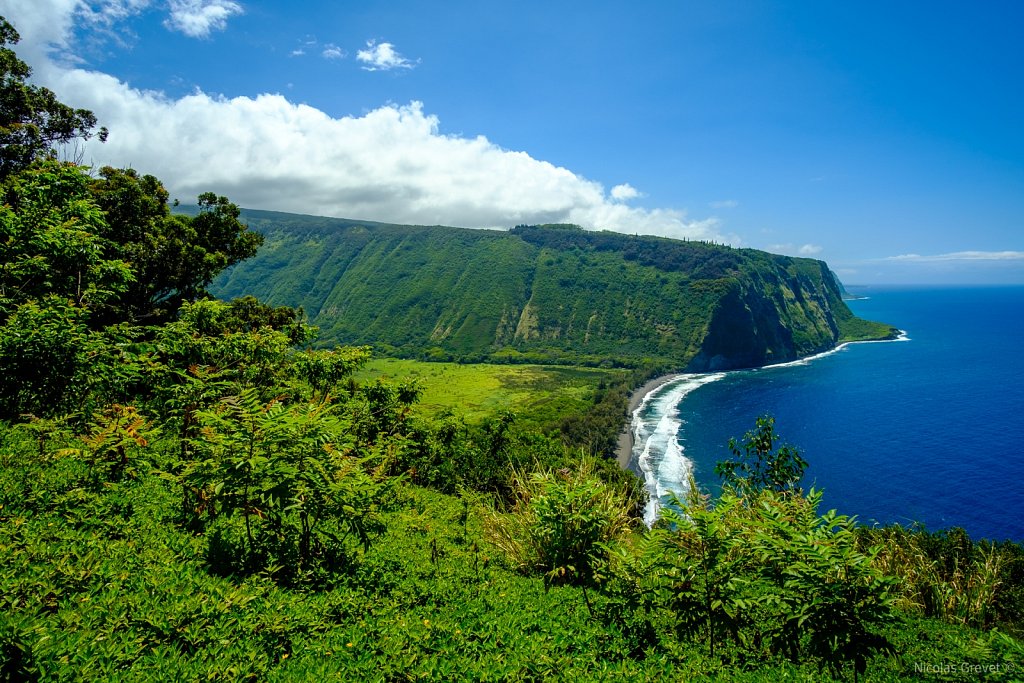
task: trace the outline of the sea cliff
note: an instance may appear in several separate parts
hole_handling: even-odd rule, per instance
[[[857,319],[845,305],[838,282],[824,262],[708,243],[584,230],[575,226],[520,226],[508,231],[396,225],[245,210],[243,218],[267,239],[260,253],[222,275],[210,289],[222,298],[251,294],[276,305],[301,306],[320,331],[323,344],[371,344],[383,353],[442,360],[564,363],[607,366],[680,368],[693,371],[740,368],[790,360],[826,349],[847,338],[883,338],[891,328]]]

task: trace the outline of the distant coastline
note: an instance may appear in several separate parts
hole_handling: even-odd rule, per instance
[[[633,426],[634,413],[648,395],[665,384],[685,374],[704,374],[677,372],[657,377],[650,380],[632,392],[629,398],[627,408],[627,418],[619,434],[616,450],[616,458],[620,467],[640,474],[638,467],[633,467],[632,456],[635,444]],[[893,328],[894,332],[890,338],[860,340],[841,342],[827,350],[802,357],[795,360],[761,366],[757,368],[746,368],[746,370],[784,366],[794,364],[803,364],[839,351],[851,344],[902,341],[909,341],[909,336],[905,330]]]

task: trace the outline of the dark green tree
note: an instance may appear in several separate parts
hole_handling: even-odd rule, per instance
[[[170,214],[169,194],[157,178],[130,169],[103,168],[93,180],[76,164],[57,164],[54,146],[90,137],[97,120],[91,112],[62,104],[50,90],[26,83],[32,71],[9,46],[19,42],[17,31],[0,16],[0,176],[4,204],[0,218],[0,304],[10,306],[53,293],[89,307],[91,324],[97,327],[121,321],[159,322],[171,318],[183,302],[203,298],[207,287],[221,270],[255,254],[263,239],[238,220],[241,211],[225,197],[206,192],[198,197],[199,213],[194,217]],[[99,138],[105,140],[106,130],[100,129]]]
[[[206,192],[198,197],[199,213],[194,217],[170,213],[168,192],[157,178],[151,175],[139,175],[135,170],[104,167],[92,186],[96,201],[106,216],[109,257],[123,260],[131,264],[135,279],[113,313],[116,318],[152,322],[168,319],[185,301],[194,301],[206,294],[206,287],[224,269],[254,255],[262,242],[262,236],[249,230],[239,219],[240,210],[225,197]]]
[[[672,494],[673,503],[662,510],[663,526],[672,529],[663,539],[669,571],[666,576],[671,582],[669,603],[677,619],[676,629],[679,633],[706,636],[710,655],[715,656],[717,645],[727,633],[740,642],[740,630],[748,621],[752,603],[748,580],[742,575],[743,545],[736,531],[734,510],[741,502],[734,495],[725,494],[713,507],[707,497],[700,493],[693,478],[685,506]]]
[[[0,208],[0,321],[4,320],[18,305],[53,295],[89,308],[109,305],[127,291],[134,276],[128,263],[107,255],[111,250],[101,234],[107,231],[103,213],[91,195],[88,176],[76,165],[54,161],[43,161],[5,179],[0,187],[3,204]]]
[[[741,493],[750,493],[765,489],[780,492],[797,490],[807,464],[794,447],[785,443],[776,448],[779,437],[774,431],[774,417],[762,416],[757,419],[755,429],[746,433],[742,442],[730,439],[729,448],[735,458],[719,462],[714,469],[725,485]]]
[[[0,16],[0,179],[27,167],[35,160],[53,151],[55,146],[77,139],[85,140],[91,137],[97,122],[94,114],[87,110],[74,108],[60,102],[51,90],[26,83],[32,69],[7,46],[19,43],[20,36],[13,26]],[[97,135],[102,142],[106,139],[107,131],[102,127]]]
[[[49,415],[73,412],[78,408],[79,389],[86,383],[91,367],[89,358],[95,351],[95,336],[90,334],[85,324],[86,310],[54,296],[40,304],[30,301],[18,307],[0,327],[0,420],[13,420],[24,414]]]
[[[252,332],[265,327],[284,332],[294,344],[303,344],[311,341],[315,338],[316,330],[304,324],[304,309],[284,306],[276,307],[264,303],[252,296],[243,296],[229,302],[229,307],[224,318],[226,329],[235,332]]]

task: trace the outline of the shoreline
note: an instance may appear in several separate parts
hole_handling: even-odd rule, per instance
[[[639,407],[645,397],[654,390],[684,373],[679,372],[660,376],[650,380],[632,392],[629,399],[627,409],[627,419],[619,435],[616,450],[616,458],[620,468],[628,470],[632,459],[632,453],[634,445],[634,440],[632,426],[632,419],[634,411]]]
[[[630,470],[634,440],[632,425],[633,414],[647,395],[661,386],[687,373],[683,372],[670,373],[650,380],[632,392],[629,399],[627,409],[627,419],[618,437],[618,441],[615,452],[617,461],[620,467],[625,470]],[[908,333],[904,330],[898,330],[898,334],[895,338],[857,340],[842,342],[825,351],[809,355],[795,360],[761,366],[754,368],[741,368],[733,371],[756,370],[785,367],[791,365],[808,363],[817,359],[840,351],[850,344],[910,341]]]

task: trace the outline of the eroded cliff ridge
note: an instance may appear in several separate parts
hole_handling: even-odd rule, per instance
[[[841,285],[824,262],[708,243],[589,230],[567,225],[519,226],[507,231],[466,229],[438,226],[407,226],[246,210],[242,217],[267,239],[258,255],[233,268],[213,284],[212,291],[225,298],[251,294],[277,305],[301,306],[320,331],[323,344],[371,344],[386,352],[434,358],[628,365],[656,362],[693,370],[718,370],[781,362],[825,350],[844,340],[893,337],[894,328],[857,319],[842,300]]]

